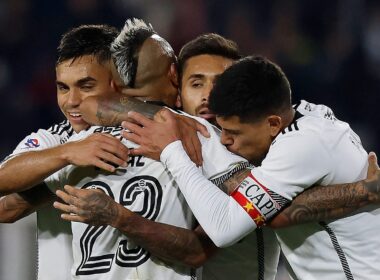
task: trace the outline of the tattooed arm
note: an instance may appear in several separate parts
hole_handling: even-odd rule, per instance
[[[65,203],[55,202],[54,207],[63,211],[62,218],[69,221],[81,222],[97,226],[102,225],[109,225],[117,229],[131,239],[154,255],[168,262],[178,262],[193,267],[199,267],[205,263],[217,250],[217,248],[199,225],[194,231],[170,225],[155,222],[142,217],[119,204],[100,190],[76,189],[70,186],[65,186],[65,192],[61,191],[57,191],[57,195]]]
[[[83,119],[87,122],[94,125],[111,126],[120,125],[122,121],[129,119],[128,116],[128,112],[133,111],[139,112],[149,118],[153,119],[154,115],[162,109],[163,107],[152,104],[146,103],[142,101],[123,94],[117,94],[110,97],[108,96],[96,96],[89,97],[82,101],[80,108]]]
[[[160,106],[144,102],[135,98],[131,97],[126,94],[116,94],[111,97],[97,96],[88,97],[80,104],[80,110],[85,121],[93,125],[112,126],[120,125],[124,120],[129,120],[128,113],[132,111],[139,112],[143,115],[158,122],[165,119],[164,115],[161,113],[170,111]],[[177,114],[172,114],[174,115],[179,127],[179,138],[183,143],[184,148],[191,160],[199,166],[203,163],[201,145],[198,137],[197,132],[201,133],[204,137],[209,137],[209,134],[205,126],[194,119]]]

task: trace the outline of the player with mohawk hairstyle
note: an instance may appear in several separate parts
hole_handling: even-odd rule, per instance
[[[130,88],[141,91],[138,93],[126,93],[127,95],[137,97],[143,100],[160,100],[166,105],[173,108],[176,104],[178,92],[177,75],[176,67],[177,59],[173,49],[167,41],[156,33],[151,24],[147,24],[142,20],[133,18],[127,20],[123,29],[111,46],[112,55],[119,74],[125,85]],[[152,61],[156,62],[153,65]]]
[[[134,18],[127,20],[122,30],[118,36],[114,41],[111,46],[111,50],[114,55],[113,55],[115,63],[118,67],[118,71],[120,75],[126,86],[133,88],[136,76],[137,66],[135,51],[136,46],[141,46],[142,42],[148,37],[156,34],[151,24],[146,24],[143,20]],[[125,43],[128,41],[130,43]]]
[[[130,155],[127,167],[118,166],[115,172],[103,172],[91,166],[85,167],[67,166],[56,175],[57,181],[49,181],[49,189],[57,190],[57,194],[66,204],[55,202],[55,207],[75,215],[63,214],[64,219],[76,222],[83,222],[82,217],[86,211],[82,211],[77,203],[83,206],[94,207],[99,215],[82,223],[72,223],[74,259],[72,274],[75,279],[196,279],[196,270],[185,265],[171,262],[165,263],[152,254],[127,234],[132,230],[126,222],[126,216],[132,215],[132,211],[140,215],[132,216],[137,219],[145,218],[154,221],[174,225],[183,229],[193,229],[196,225],[194,218],[170,173],[166,171],[164,165],[158,161],[143,157]],[[161,101],[171,107],[175,104],[178,94],[176,83],[176,76],[172,75],[176,58],[169,44],[140,21],[127,21],[127,24],[116,41],[119,56],[131,57],[129,71],[136,70],[132,75],[122,75],[125,83],[133,84],[135,90],[144,89],[144,93],[136,97],[145,100]],[[204,152],[211,154],[215,153],[215,162],[205,162],[202,167],[203,172],[210,178],[223,182],[229,173],[247,166],[246,160],[227,152],[226,148],[220,143],[215,134],[203,147]],[[113,127],[94,126],[71,138],[70,141],[80,140],[97,133],[108,133],[119,138],[123,129],[119,126]],[[130,149],[137,148],[135,144],[122,138],[122,143]],[[60,186],[66,184],[75,185],[75,188],[65,187],[66,193],[60,190]],[[210,134],[216,133],[207,122]],[[141,101],[139,106],[150,105]],[[116,58],[116,63],[124,61]],[[171,238],[175,243],[175,235]],[[155,106],[159,111],[162,107]],[[90,216],[95,212],[90,210]],[[120,38],[129,38],[121,41]],[[105,102],[110,100],[108,96]],[[156,242],[155,246],[161,245]]]
[[[210,250],[195,255],[200,246],[206,249],[207,240],[202,239],[198,241],[198,245],[193,239],[180,237],[180,233],[168,229],[168,225],[165,225],[147,220],[135,214],[126,212],[123,207],[122,211],[115,211],[108,216],[109,220],[116,219],[124,227],[119,227],[127,236],[146,249],[153,253],[151,254],[175,261],[181,261],[190,265],[198,264],[205,258],[210,257]],[[69,205],[73,197],[81,199],[77,202],[75,202],[75,206],[80,208],[73,212],[72,209],[63,207],[61,209],[69,213],[75,214],[79,216],[65,215],[65,219],[87,223],[91,224],[100,221],[96,218],[100,213],[104,213],[104,209],[97,209],[97,205],[85,203],[88,199],[81,194],[79,197],[75,194],[72,189],[68,188],[69,196],[59,192],[59,196],[65,200]],[[136,45],[133,52],[124,52],[137,57],[133,63],[137,64],[138,71],[145,68],[149,70],[148,64],[142,63],[147,55],[147,44],[140,48]],[[123,108],[124,102],[119,102],[119,106],[112,117],[112,121],[122,118],[127,108],[131,109],[135,104],[127,104]],[[109,202],[108,208],[113,209],[121,209],[121,206],[115,206],[115,202],[103,195],[103,197],[99,194],[98,198],[104,202]],[[98,113],[104,114],[110,107],[110,103],[98,104]],[[258,271],[258,279],[274,279],[274,275],[270,276]],[[254,253],[249,254],[247,258],[254,258]],[[127,41],[124,43],[134,45],[134,42]],[[176,228],[183,231],[181,233],[189,232],[188,230]],[[227,272],[223,276],[230,279]],[[243,269],[241,264],[236,269]],[[127,50],[131,46],[124,46]],[[215,157],[215,152],[213,160],[218,161]],[[189,255],[184,255],[185,252],[189,252]],[[155,93],[160,90],[157,87]],[[250,278],[254,277],[254,271]],[[120,58],[119,62],[124,62]],[[224,264],[223,269],[227,268]],[[106,119],[101,120],[106,122]]]

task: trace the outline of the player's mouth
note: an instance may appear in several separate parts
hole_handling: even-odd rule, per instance
[[[74,122],[84,122],[82,118],[82,114],[78,112],[70,112],[66,113],[68,114],[70,120]]]
[[[210,111],[207,107],[205,107],[199,110],[197,115],[202,118],[207,119],[205,120],[215,119],[215,114]]]

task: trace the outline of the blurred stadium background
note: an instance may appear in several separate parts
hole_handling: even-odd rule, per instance
[[[82,24],[95,24],[106,23],[121,28],[128,17],[140,17],[151,23],[157,31],[171,43],[177,52],[187,41],[204,32],[216,32],[236,41],[245,54],[262,54],[275,61],[283,68],[291,83],[295,102],[301,99],[330,106],[338,118],[349,122],[356,132],[360,135],[365,148],[380,153],[380,130],[378,112],[380,101],[380,1],[352,0],[309,1],[295,0],[282,1],[224,0],[64,0],[57,1],[38,0],[0,0],[0,105],[2,124],[0,155],[4,159],[24,136],[41,127],[46,128],[63,118],[56,104],[54,67],[55,63],[55,51],[61,35],[72,27]],[[34,279],[35,247],[34,216],[12,225],[0,225],[0,279],[9,280]]]

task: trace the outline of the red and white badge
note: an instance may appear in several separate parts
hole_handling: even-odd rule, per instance
[[[241,206],[250,216],[254,221],[258,227],[264,225],[266,220],[267,220],[277,213],[281,208],[281,207],[273,198],[270,194],[270,191],[263,185],[250,173],[241,183],[235,191],[231,195]]]

